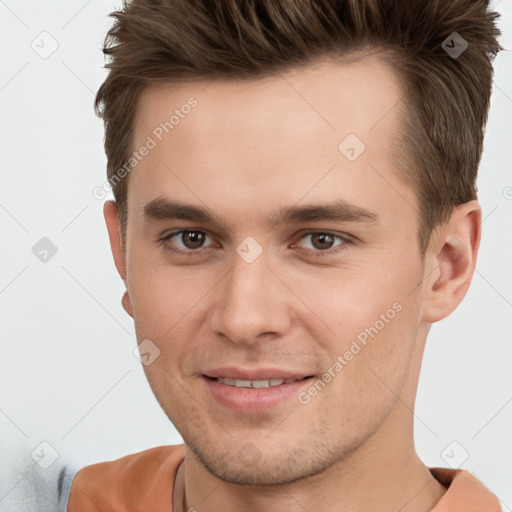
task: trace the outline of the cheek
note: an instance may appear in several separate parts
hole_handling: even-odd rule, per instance
[[[309,280],[303,275],[296,281],[297,287],[293,289],[317,315],[302,316],[302,321],[323,354],[323,373],[321,380],[330,382],[325,388],[319,383],[323,396],[313,407],[317,414],[322,414],[322,400],[339,404],[340,408],[330,412],[340,422],[353,421],[356,429],[358,421],[371,422],[386,414],[395,397],[399,396],[408,371],[415,344],[419,319],[418,296],[414,291],[421,277],[421,268],[418,262],[384,258],[380,261],[394,261],[387,269],[377,261],[372,265],[366,264],[336,271],[337,277],[332,277],[334,273],[317,272],[314,279]],[[344,416],[346,411],[360,411],[350,419]]]
[[[195,351],[193,346],[201,337],[197,335],[203,321],[201,305],[218,280],[218,273],[211,270],[197,270],[191,279],[191,272],[176,267],[144,261],[142,256],[139,261],[134,256],[128,274],[128,287],[133,308],[135,326],[138,343],[149,338],[160,350],[159,364],[144,367],[149,378],[156,372],[165,372],[162,365],[168,370],[178,370],[186,372]]]
[[[392,293],[387,296],[343,306],[338,309],[333,306],[332,313],[340,311],[337,323],[333,323],[336,334],[328,340],[324,339],[324,362],[323,373],[311,388],[301,395],[301,403],[307,403],[306,411],[314,417],[322,418],[319,423],[341,427],[347,436],[356,438],[366,432],[374,431],[389,413],[397,399],[402,393],[408,374],[416,340],[416,326],[419,316],[415,301],[409,298],[393,302],[397,295]]]
[[[293,291],[307,307],[309,312],[301,316],[303,323],[307,324],[308,330],[316,334],[315,340],[323,344],[330,354],[336,354],[348,350],[352,341],[358,339],[363,343],[367,340],[377,337],[383,338],[388,333],[404,333],[408,334],[416,306],[416,298],[413,292],[421,278],[421,269],[418,262],[404,259],[400,260],[395,256],[388,255],[384,257],[359,263],[349,263],[338,268],[310,269],[306,272],[299,268],[288,275],[287,282],[293,283]],[[392,263],[382,264],[383,260]]]
[[[154,335],[161,335],[183,320],[191,308],[200,301],[208,289],[209,285],[209,279],[207,273],[199,271],[192,281],[190,277],[190,272],[181,270],[180,268],[152,261],[145,261],[142,255],[134,255],[128,270],[128,287],[137,323],[141,324],[154,331]]]

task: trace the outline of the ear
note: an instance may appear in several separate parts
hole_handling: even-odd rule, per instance
[[[103,210],[105,220],[108,232],[110,243],[115,265],[118,272],[127,287],[127,275],[126,256],[121,243],[121,233],[117,205],[115,201],[106,201]],[[128,314],[133,317],[133,308],[128,290],[126,290],[122,298],[122,303],[123,307]]]
[[[462,301],[468,290],[473,276],[481,237],[481,207],[477,201],[473,200],[456,207],[449,220],[435,235],[430,247],[432,265],[427,264],[424,271],[429,273],[423,306],[423,321],[430,323],[436,322],[450,315]]]

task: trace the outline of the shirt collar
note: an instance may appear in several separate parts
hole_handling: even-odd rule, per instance
[[[433,467],[429,469],[433,477],[448,489],[431,512],[501,512],[502,509],[496,496],[492,493],[473,475],[469,471],[461,469],[454,469]]]

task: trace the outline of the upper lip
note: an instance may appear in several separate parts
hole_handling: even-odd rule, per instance
[[[310,373],[293,371],[289,370],[274,368],[261,368],[245,369],[234,367],[225,367],[208,370],[204,373],[207,377],[216,378],[228,378],[238,380],[248,380],[253,381],[258,380],[281,379],[301,379],[312,375]]]

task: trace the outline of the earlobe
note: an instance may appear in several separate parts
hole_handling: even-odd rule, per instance
[[[471,201],[457,207],[446,225],[437,236],[439,241],[437,253],[434,257],[435,271],[430,272],[423,309],[423,321],[430,323],[436,322],[446,317],[453,312],[463,299],[469,288],[474,272],[481,234],[481,209],[478,201]]]
[[[122,246],[120,226],[117,211],[117,204],[113,201],[106,201],[104,205],[104,216],[109,236],[110,243],[115,265],[118,272],[127,287],[127,279],[126,256]],[[129,315],[133,317],[133,308],[128,291],[125,291],[122,298],[122,306]]]
[[[122,305],[125,311],[133,318],[133,308],[130,297],[129,296],[128,291],[125,291],[122,298]]]

